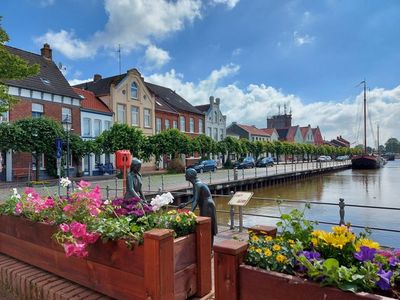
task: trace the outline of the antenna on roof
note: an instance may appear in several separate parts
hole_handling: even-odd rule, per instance
[[[67,70],[66,66],[65,66],[60,62],[59,61],[58,66],[59,70],[62,72]]]
[[[280,112],[281,106],[282,105],[278,104],[278,115],[280,115]]]
[[[121,46],[122,45],[118,44],[118,51],[117,49],[118,54],[119,68],[119,74],[121,74]]]
[[[286,115],[287,110],[287,106],[285,102],[284,107],[284,114]]]

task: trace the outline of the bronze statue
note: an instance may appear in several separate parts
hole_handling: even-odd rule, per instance
[[[145,202],[146,200],[144,195],[142,191],[142,177],[140,173],[141,167],[141,162],[138,158],[133,158],[132,161],[129,172],[126,179],[126,192],[124,196],[125,199],[130,198],[138,197],[139,198],[143,201]]]
[[[200,216],[204,216],[212,218],[211,219],[212,245],[214,237],[218,232],[218,228],[216,216],[216,209],[215,204],[212,198],[211,193],[207,185],[202,182],[197,178],[197,174],[196,170],[192,168],[187,168],[185,175],[185,179],[193,184],[193,198],[189,201],[178,206],[181,208],[191,203],[193,212],[199,204]]]

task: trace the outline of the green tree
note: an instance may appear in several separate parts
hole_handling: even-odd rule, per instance
[[[262,141],[256,141],[252,143],[252,153],[254,157],[255,160],[257,160],[261,154],[265,152],[264,149],[265,149],[264,144]]]
[[[199,135],[192,139],[192,144],[195,151],[199,152],[202,158],[208,158],[208,154],[217,152],[216,149],[216,145],[214,140],[210,137],[203,134]]]
[[[176,158],[180,154],[189,154],[193,149],[191,145],[190,139],[184,134],[177,129],[168,129],[156,135],[149,137],[149,143],[148,148],[157,159],[162,155],[171,155],[171,157]]]
[[[389,138],[385,144],[385,150],[386,152],[395,153],[400,153],[400,142],[395,138]]]
[[[7,80],[20,80],[25,78],[31,76],[38,74],[40,69],[38,64],[31,65],[20,57],[12,54],[4,47],[4,44],[9,41],[9,37],[6,32],[1,26],[1,16],[0,18],[0,100],[0,113],[2,113],[10,110],[12,106],[17,102],[16,98],[8,94],[8,90],[7,86],[1,83],[2,81]]]
[[[34,159],[36,167],[35,177],[37,181],[39,179],[40,163],[40,159],[43,154],[48,157],[54,157],[56,150],[55,142],[56,138],[63,137],[64,133],[61,124],[52,119],[46,118],[29,118],[16,121],[14,124],[18,129],[17,142],[14,148],[17,151],[31,153]],[[54,169],[54,165],[45,165],[48,170]]]
[[[96,140],[96,141],[100,146],[104,153],[113,153],[118,150],[130,150],[133,156],[138,157],[145,138],[142,131],[133,127],[123,124],[115,123],[110,129],[103,132]]]
[[[241,147],[238,139],[234,138],[230,136],[226,136],[224,140],[226,147],[226,149],[229,162],[230,160],[231,154],[234,154],[239,155],[241,151]]]
[[[17,127],[12,123],[0,123],[0,152],[2,151],[6,151],[10,149],[15,150],[17,150],[19,142],[18,137],[20,134],[20,129]]]

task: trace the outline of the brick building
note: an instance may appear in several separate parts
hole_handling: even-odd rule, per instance
[[[66,119],[71,120],[73,132],[79,135],[81,130],[80,115],[80,105],[81,99],[73,90],[52,59],[52,50],[48,44],[44,44],[40,55],[9,46],[4,46],[9,52],[22,58],[32,64],[37,64],[41,67],[39,74],[22,80],[6,80],[2,82],[8,86],[8,93],[16,97],[19,101],[10,111],[2,115],[0,122],[13,122],[17,120],[30,117],[35,118],[44,116],[52,118],[60,122]],[[28,153],[12,153],[12,151],[8,151],[3,154],[3,167],[0,176],[0,180],[11,181],[18,177],[27,177],[30,170],[37,168],[33,163],[32,156]],[[46,168],[43,156],[40,163],[41,176],[46,178]],[[76,169],[71,161],[70,170],[70,174],[73,174]]]

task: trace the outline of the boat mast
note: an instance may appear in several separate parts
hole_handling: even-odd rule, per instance
[[[378,152],[378,156],[380,156],[379,140],[379,123],[377,126],[377,142],[378,146],[376,147],[378,147],[377,152]]]
[[[367,148],[366,131],[366,111],[367,113],[366,104],[366,82],[365,80],[363,81],[364,87],[364,154],[367,154]]]

